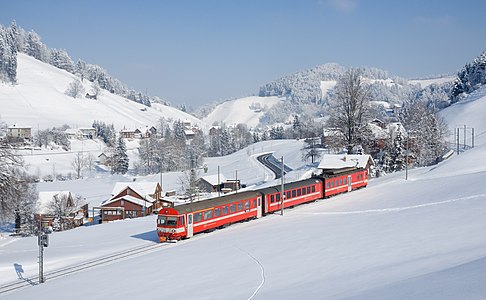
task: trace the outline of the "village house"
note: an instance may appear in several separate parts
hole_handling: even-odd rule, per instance
[[[129,129],[124,129],[120,131],[120,136],[123,138],[129,139],[140,138],[142,137],[141,131],[137,128],[133,130]]]
[[[111,194],[111,198],[103,202],[100,208],[102,212],[102,220],[103,222],[121,219],[142,217],[152,213],[163,207],[170,207],[174,204],[162,197],[162,191],[158,182],[133,182],[129,183],[125,182],[118,182],[115,185]]]
[[[25,126],[20,126],[16,124],[12,125],[7,128],[7,141],[10,143],[19,143],[30,142],[32,138],[32,132],[31,127]]]
[[[150,127],[146,126],[145,129],[135,128],[137,129],[124,129],[120,131],[120,135],[122,138],[131,139],[136,139],[149,138],[152,136],[157,136],[157,129],[153,126]]]
[[[103,165],[110,166],[111,162],[110,164],[110,157],[106,154],[103,152],[102,153],[98,155],[98,159],[99,163]]]
[[[35,218],[36,222],[41,223],[42,228],[52,228],[54,220],[59,216],[55,214],[56,209],[62,215],[62,222],[66,227],[60,229],[62,230],[83,225],[84,218],[88,217],[88,204],[80,203],[76,203],[70,191],[47,191],[45,192],[39,192],[38,198],[35,211]]]
[[[96,129],[92,128],[69,128],[65,130],[65,132],[66,136],[70,139],[76,139],[80,140],[87,139],[93,139],[94,136],[95,138],[96,133]]]
[[[209,175],[200,177],[198,181],[198,185],[201,191],[212,193],[210,192],[219,192],[218,191],[225,193],[237,190],[241,188],[240,180],[232,179],[228,179],[222,174],[219,175],[219,181],[217,173],[214,175]]]
[[[96,135],[96,129],[91,127],[82,127],[78,129],[81,132],[82,136],[82,138],[87,139],[93,139]]]

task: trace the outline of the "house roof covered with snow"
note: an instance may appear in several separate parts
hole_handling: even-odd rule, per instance
[[[323,156],[323,157],[318,167],[320,169],[337,169],[349,167],[356,167],[365,168],[369,162],[374,163],[370,155],[341,154],[333,155],[335,154],[327,154]]]
[[[136,192],[140,194],[140,196],[147,196],[154,193],[158,184],[158,182],[117,182],[114,187],[111,193],[112,197],[118,194],[123,190],[129,187]]]
[[[142,207],[146,207],[148,208],[153,206],[153,203],[147,199],[147,201],[129,195],[125,195],[120,197],[110,199],[101,204],[103,205],[101,206],[109,206],[109,204],[113,203],[120,200],[128,201],[133,203]]]
[[[218,180],[218,174],[203,176],[202,175],[201,179],[209,183],[214,186],[226,181],[227,181],[227,179],[224,175],[220,173],[219,176],[219,183]]]

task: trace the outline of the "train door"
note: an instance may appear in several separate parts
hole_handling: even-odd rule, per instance
[[[192,213],[188,213],[187,216],[188,220],[187,221],[187,238],[189,238],[193,236],[193,215]]]
[[[349,193],[352,189],[352,176],[350,175],[348,175],[348,191]]]
[[[268,197],[268,195],[264,195],[261,200],[262,202],[262,215],[266,215],[268,213],[269,209],[269,202],[268,204],[269,200],[267,199]]]
[[[262,216],[262,199],[261,197],[257,197],[257,218],[261,218]]]

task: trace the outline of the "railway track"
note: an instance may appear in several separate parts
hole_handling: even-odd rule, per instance
[[[44,273],[44,277],[46,280],[50,280],[69,275],[77,272],[107,264],[135,256],[158,249],[167,244],[152,244],[133,248],[121,251],[101,257],[90,260],[80,263]],[[5,284],[0,286],[0,295],[38,284],[39,275],[32,277]]]
[[[281,162],[276,159],[271,153],[266,153],[268,154],[264,154],[257,157],[257,160],[269,169],[275,174],[275,179],[277,179],[281,177]],[[284,175],[291,171],[292,171],[292,169],[284,164]]]

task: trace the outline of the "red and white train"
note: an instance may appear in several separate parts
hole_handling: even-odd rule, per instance
[[[192,237],[196,233],[207,231],[226,226],[233,223],[258,218],[282,209],[281,192],[281,185],[250,191],[246,191],[191,203],[180,205],[173,208],[164,208],[159,211],[157,222],[157,233],[161,242],[169,240],[178,240]],[[366,169],[358,168],[346,168],[327,171],[318,177],[284,184],[284,208],[290,207],[347,192],[367,186],[368,180],[368,173]]]

